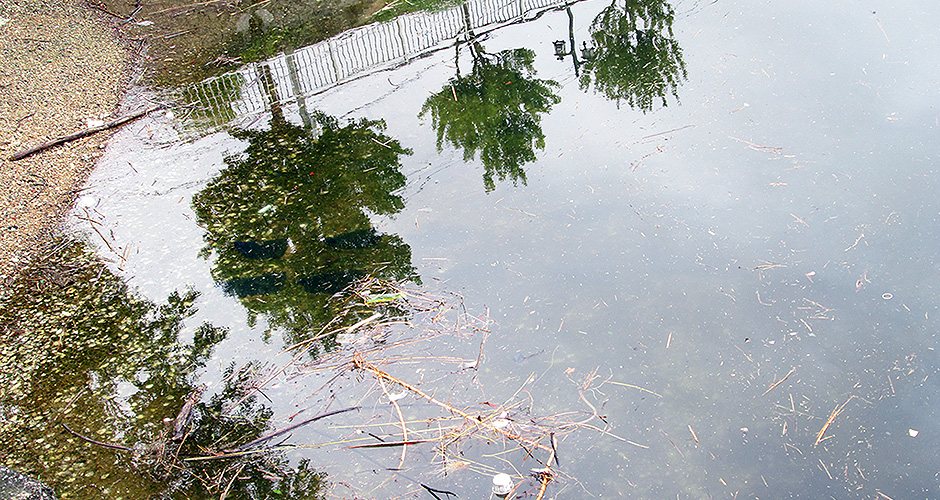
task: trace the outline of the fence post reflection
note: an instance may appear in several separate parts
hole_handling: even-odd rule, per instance
[[[471,33],[475,30],[497,24],[525,20],[527,14],[565,4],[567,0],[471,0],[457,7],[442,12],[423,12],[401,16],[389,22],[372,24],[351,30],[324,41],[244,67],[236,71],[204,80],[183,90],[181,100],[198,108],[191,116],[198,128],[214,128],[241,124],[272,107],[297,102],[304,124],[308,119],[304,98],[319,93],[353,78],[402,63],[439,45],[444,41]],[[266,92],[261,74],[270,75],[271,81]]]

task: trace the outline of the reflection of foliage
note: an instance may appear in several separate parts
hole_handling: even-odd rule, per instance
[[[0,302],[0,428],[0,463],[46,481],[64,498],[78,499],[123,498],[143,499],[154,498],[187,499],[220,497],[210,481],[196,478],[233,477],[232,463],[220,462],[163,468],[171,455],[202,454],[224,434],[227,440],[251,440],[263,432],[272,413],[248,397],[224,418],[220,416],[223,405],[243,398],[238,388],[245,377],[231,376],[223,389],[206,403],[196,403],[181,451],[164,419],[175,420],[188,395],[195,391],[195,372],[203,367],[214,346],[225,338],[227,330],[204,324],[193,330],[191,345],[183,338],[185,320],[195,313],[196,292],[172,293],[165,303],[158,306],[136,295],[79,243],[63,241],[41,261],[31,265]],[[239,479],[233,482],[227,498],[253,499],[296,499],[321,498],[320,487],[324,477],[302,465],[291,469],[283,458],[271,454],[238,462]],[[60,423],[95,439],[135,449],[134,453],[92,445],[63,430]]]
[[[70,491],[70,498],[99,498],[104,497],[147,498],[162,488],[157,482],[143,480],[124,455],[100,447],[93,447],[62,431],[59,421],[79,430],[92,425],[98,434],[127,445],[154,440],[162,429],[162,418],[172,417],[173,407],[192,390],[191,373],[203,365],[214,345],[226,336],[227,331],[205,324],[196,329],[191,346],[180,343],[185,319],[194,313],[195,292],[174,293],[160,307],[135,295],[80,244],[66,241],[47,253],[51,256],[29,268],[0,304],[0,384],[4,389],[0,398],[0,458],[6,465],[42,478],[60,492]],[[83,477],[109,477],[107,492],[76,489]]]
[[[414,12],[435,12],[454,7],[463,3],[462,0],[411,0],[404,2],[392,1],[386,7],[373,14],[371,20],[373,22],[385,22],[390,21],[399,16]]]
[[[535,150],[544,148],[544,136],[540,124],[540,114],[548,111],[561,100],[552,92],[557,82],[533,78],[534,51],[527,49],[512,49],[493,54],[485,54],[478,43],[470,47],[474,58],[473,69],[469,75],[453,77],[439,93],[431,96],[423,105],[420,116],[430,113],[437,135],[437,144],[440,149],[444,141],[464,150],[464,160],[472,160],[478,151],[485,169],[484,182],[487,192],[495,188],[494,176],[501,180],[526,181],[523,165],[536,159]]]
[[[175,465],[186,468],[185,478],[176,486],[173,498],[192,498],[204,490],[215,499],[224,491],[229,492],[225,497],[235,500],[260,500],[264,499],[303,500],[322,499],[325,474],[310,469],[307,461],[303,460],[296,466],[291,466],[277,451],[215,460],[176,461]],[[207,449],[221,453],[224,448],[249,442],[259,437],[268,425],[273,411],[258,404],[254,395],[245,394],[245,387],[251,384],[253,366],[249,364],[236,371],[230,366],[226,372],[225,384],[221,392],[213,396],[209,401],[195,405],[191,430],[179,449],[174,450],[179,457],[205,457]]]
[[[596,16],[590,28],[594,46],[594,56],[585,61],[580,79],[581,88],[588,88],[592,85],[609,99],[626,102],[630,106],[646,112],[652,110],[659,100],[662,106],[667,106],[667,93],[678,99],[677,87],[687,75],[680,47],[673,37],[672,25],[675,13],[670,4],[663,0],[624,0],[624,6],[618,6],[618,0],[614,1]]]
[[[264,314],[271,328],[286,328],[291,342],[303,340],[333,317],[326,298],[363,276],[371,274],[390,280],[416,279],[409,247],[396,235],[376,233],[366,212],[384,215],[396,214],[405,204],[395,192],[404,186],[405,176],[399,172],[400,156],[411,152],[380,132],[383,122],[362,120],[341,126],[335,118],[315,112],[316,131],[288,123],[279,112],[275,112],[269,131],[245,130],[234,135],[250,142],[244,154],[226,159],[226,168],[193,198],[194,211],[206,232],[207,249],[216,253],[212,274],[228,294],[238,297],[250,312],[252,322],[257,314]]]

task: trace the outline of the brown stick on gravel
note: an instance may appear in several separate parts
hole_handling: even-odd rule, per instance
[[[94,134],[103,131],[118,127],[130,121],[134,120],[165,107],[163,104],[145,109],[97,127],[93,127],[82,131],[64,136],[58,138],[28,149],[19,151],[10,157],[11,161],[19,160],[46,149]]]

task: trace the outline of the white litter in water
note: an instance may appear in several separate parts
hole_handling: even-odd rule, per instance
[[[916,438],[919,433],[919,431],[913,429],[909,429],[909,433],[910,437],[914,438],[915,436]]]
[[[76,205],[81,208],[91,208],[96,206],[98,202],[97,198],[93,196],[83,196],[77,201]]]

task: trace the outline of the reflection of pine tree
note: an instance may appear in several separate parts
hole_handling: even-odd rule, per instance
[[[270,129],[262,131],[244,130],[234,134],[249,143],[243,154],[225,159],[226,167],[193,200],[194,212],[207,233],[205,254],[216,253],[212,274],[228,293],[239,298],[248,309],[250,320],[263,313],[272,328],[285,328],[290,343],[305,339],[333,317],[334,312],[327,307],[327,298],[360,277],[370,274],[392,281],[418,278],[411,264],[411,249],[396,235],[376,233],[366,213],[393,215],[405,205],[396,191],[403,187],[406,179],[400,170],[400,157],[411,153],[396,141],[380,132],[384,125],[381,121],[359,120],[341,126],[336,119],[321,113],[313,113],[314,129],[289,124],[276,108]]]
[[[580,79],[581,87],[587,89],[593,84],[595,89],[607,97],[618,102],[624,101],[630,106],[645,112],[652,110],[658,102],[663,106],[667,105],[667,93],[678,99],[677,87],[687,76],[686,68],[678,42],[674,40],[672,27],[675,13],[671,5],[663,0],[624,0],[624,6],[618,5],[618,0],[614,0],[611,4],[595,17],[590,29],[595,48],[593,57],[585,62]]]
[[[484,184],[487,192],[495,188],[494,178],[526,182],[523,164],[536,160],[535,149],[544,149],[544,136],[540,124],[540,114],[547,112],[561,100],[552,92],[557,82],[534,78],[534,52],[529,49],[516,49],[503,51],[496,54],[485,54],[479,44],[473,44],[470,49],[473,56],[473,68],[470,74],[462,77],[458,74],[438,93],[430,97],[423,106],[419,117],[430,113],[433,127],[437,130],[437,147],[441,148],[444,140],[455,147],[463,149],[465,162],[473,159],[479,151],[484,168]]]

